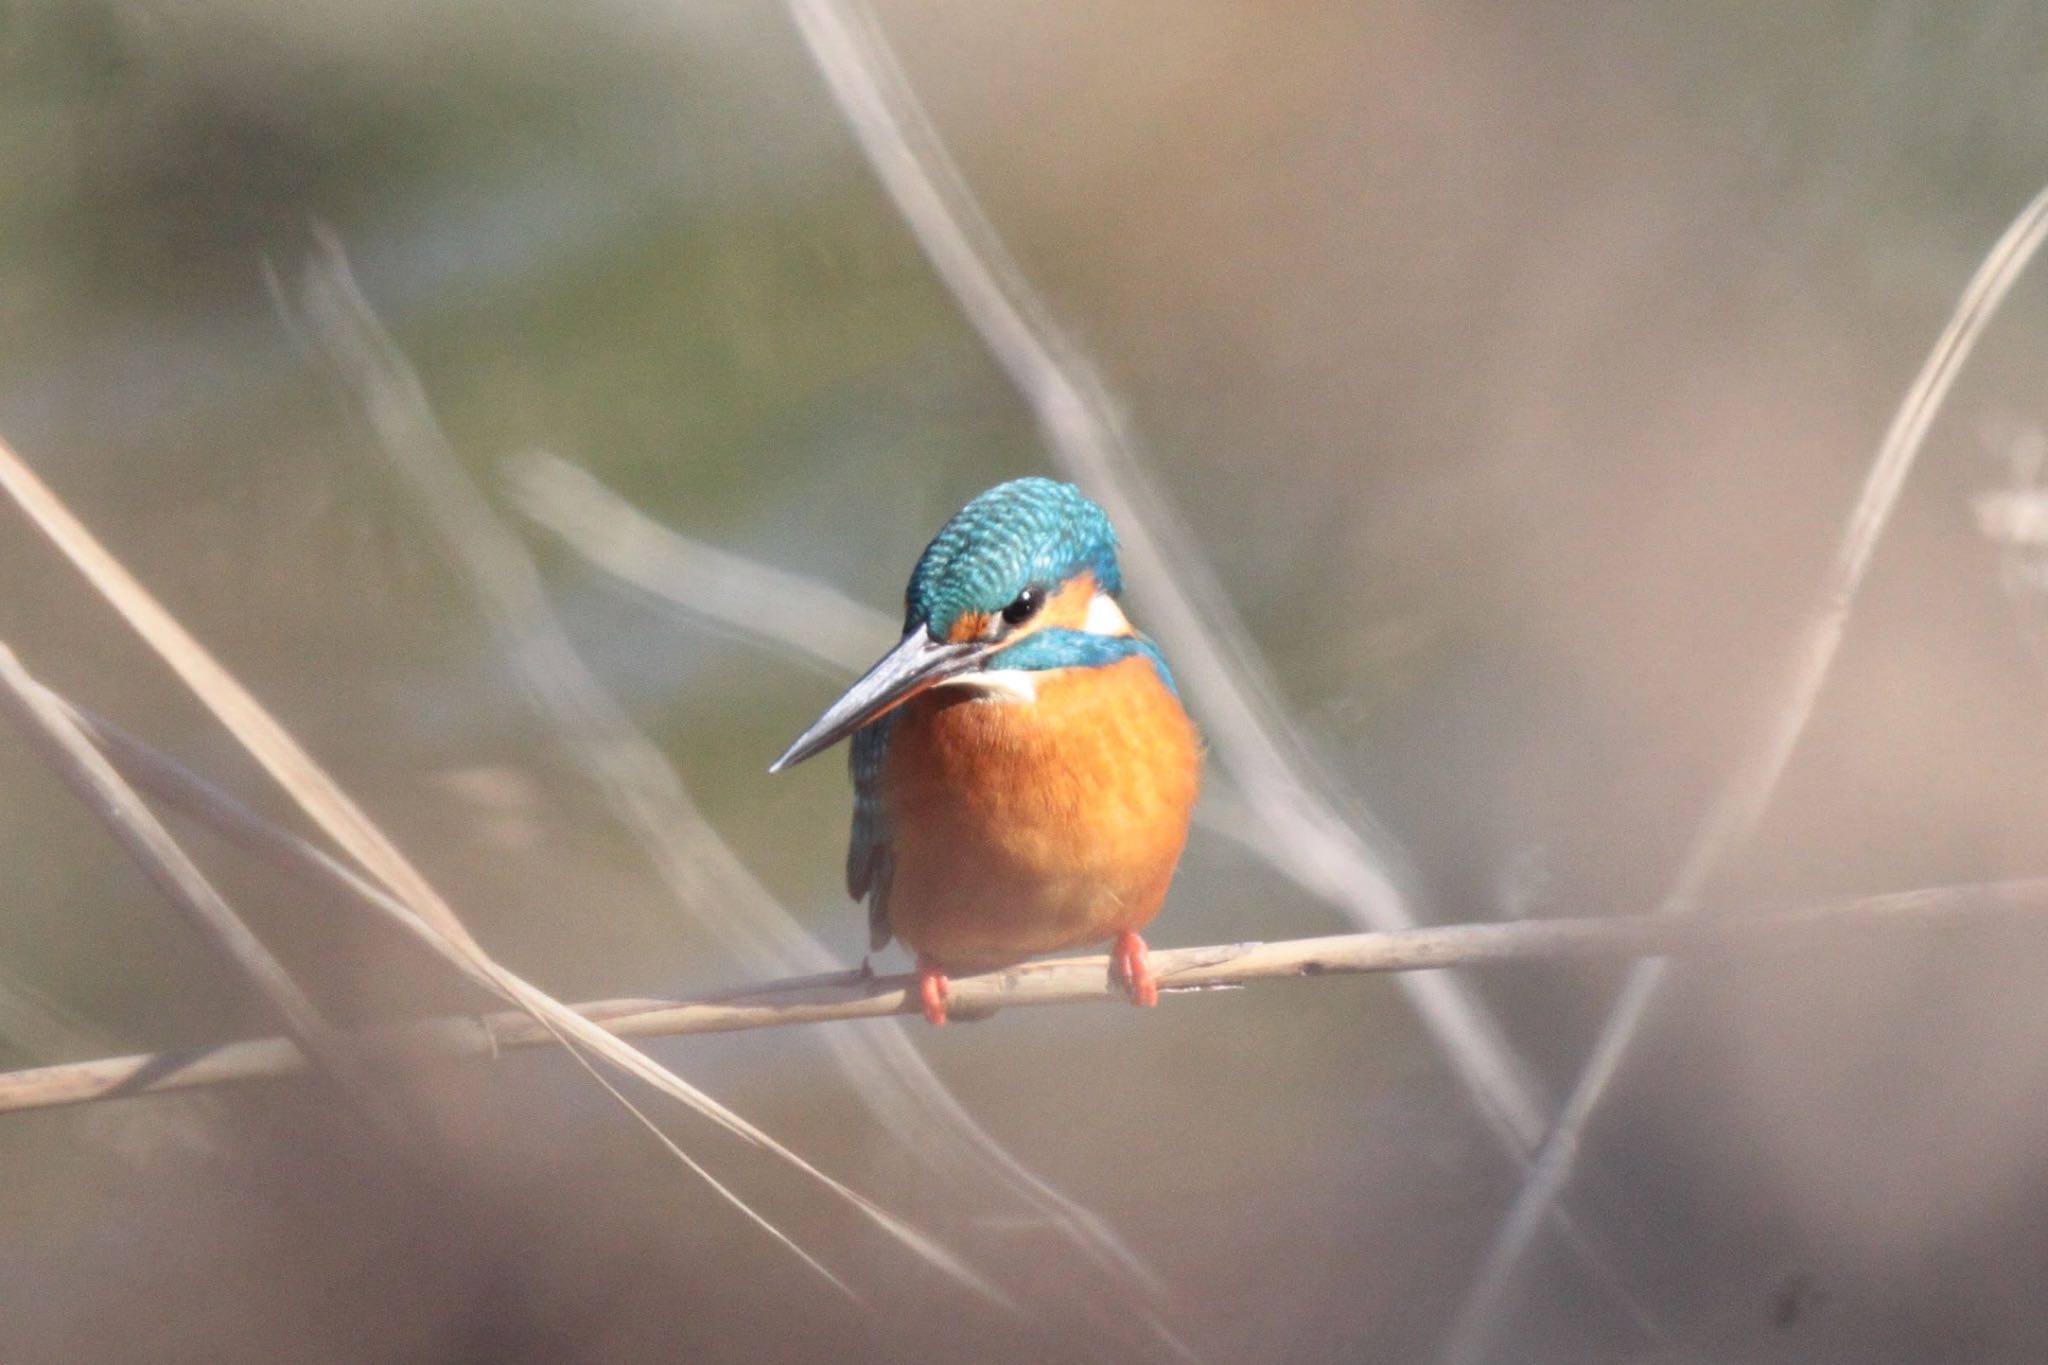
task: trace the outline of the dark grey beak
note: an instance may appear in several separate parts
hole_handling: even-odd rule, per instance
[[[879,660],[769,767],[774,774],[812,757],[923,690],[972,669],[997,648],[989,641],[944,642],[933,640],[922,623],[910,629],[901,642]]]

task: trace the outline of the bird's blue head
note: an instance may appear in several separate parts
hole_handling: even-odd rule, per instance
[[[1003,483],[977,496],[943,526],[918,559],[906,589],[905,636],[770,767],[776,772],[817,753],[926,688],[950,682],[973,683],[983,669],[1032,670],[1110,663],[1133,652],[1146,652],[1171,686],[1156,649],[1130,629],[1112,600],[1121,589],[1114,530],[1105,512],[1073,485],[1031,476]]]
[[[920,556],[906,588],[906,630],[923,625],[937,641],[990,639],[1004,625],[1019,626],[1063,586],[1087,574],[1099,590],[1114,597],[1121,589],[1114,529],[1103,510],[1073,485],[1029,476],[1000,484],[974,498],[945,524]]]

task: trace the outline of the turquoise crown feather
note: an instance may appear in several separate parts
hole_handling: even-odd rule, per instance
[[[1115,532],[1106,513],[1075,486],[1040,477],[1024,477],[1000,484],[975,497],[943,526],[919,558],[906,589],[906,629],[924,623],[936,638],[945,638],[954,621],[967,612],[995,613],[1033,585],[1049,591],[1083,571],[1090,571],[1101,590],[1113,596],[1122,590]]]

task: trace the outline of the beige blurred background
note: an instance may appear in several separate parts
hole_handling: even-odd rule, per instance
[[[1981,255],[2048,176],[2047,14],[2014,2],[1924,6],[1055,3],[999,7],[889,0],[879,18],[977,196],[1053,314],[1103,371],[1161,489],[1249,631],[1299,737],[1389,833],[1391,862],[1424,914],[1444,921],[1640,912],[1654,902],[1763,715],[1883,427]],[[687,918],[530,705],[507,654],[319,358],[279,319],[264,278],[296,279],[316,221],[331,226],[474,478],[496,497],[505,460],[541,449],[587,467],[667,526],[891,610],[924,537],[983,485],[1050,467],[1030,420],[878,192],[785,14],[773,5],[17,0],[0,5],[0,431],[373,809],[501,957],[566,999],[732,986],[753,974]],[[567,1361],[1168,1359],[1158,1338],[1052,1308],[1087,1270],[972,1184],[934,1181],[813,1037],[788,1032],[655,1044],[658,1054],[857,1187],[940,1232],[1027,1306],[1016,1316],[978,1305],[761,1157],[669,1114],[679,1138],[856,1284],[856,1308],[731,1214],[558,1058],[418,1075],[419,1144],[380,1143],[314,1087],[276,1087],[0,1119],[0,1357],[10,1360]],[[2009,929],[1787,954],[1682,970],[1590,1136],[1568,1204],[1654,1331],[1546,1240],[1520,1279],[1499,1361],[2028,1361],[2048,1353],[2048,943]],[[1430,1359],[1515,1186],[1509,1166],[1389,982],[1333,979],[1123,1010],[1045,1010],[912,1038],[975,1118],[1026,1165],[1107,1220],[1159,1278],[1158,1311],[1199,1359],[1268,1362]],[[2048,293],[2024,279],[1954,392],[1885,538],[1812,725],[1758,835],[1714,885],[1715,902],[1741,908],[2038,873],[2048,866],[2048,678],[2037,650],[2042,580],[1977,528],[1976,499],[2034,477]],[[743,863],[850,964],[866,929],[838,886],[848,792],[835,758],[771,781],[763,768],[844,678],[611,583],[501,502],[590,666],[659,745]],[[269,1032],[268,1022],[18,742],[0,739],[0,1043],[11,1066]],[[46,679],[283,815],[247,763],[11,513],[0,525],[0,634]],[[197,834],[193,848],[339,1015],[365,1021],[477,1004],[390,935]],[[1155,943],[1274,939],[1349,927],[1215,825],[1198,830]],[[1548,1092],[1565,1091],[1619,973],[1522,966],[1475,977]]]

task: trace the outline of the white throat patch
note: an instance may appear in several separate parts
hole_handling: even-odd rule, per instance
[[[1115,599],[1103,593],[1097,593],[1092,597],[1082,629],[1087,633],[1106,636],[1124,636],[1132,633],[1131,626]]]
[[[1033,671],[1020,669],[994,669],[963,673],[939,683],[938,687],[964,687],[974,692],[976,701],[1036,702],[1036,675]]]

